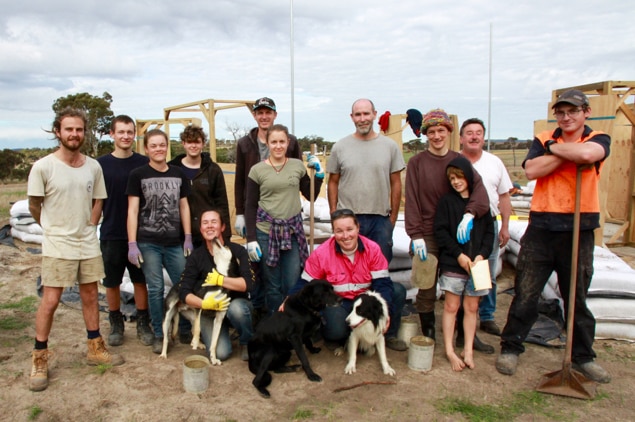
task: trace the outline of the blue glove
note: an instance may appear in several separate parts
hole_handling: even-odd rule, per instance
[[[140,263],[143,263],[143,259],[140,251],[138,248],[137,242],[129,242],[128,245],[128,261],[132,264],[139,268],[141,267]]]
[[[412,244],[411,248],[413,253],[419,257],[420,261],[425,261],[427,258],[427,250],[426,246],[425,241],[424,239],[414,239],[413,241],[412,239]]]
[[[323,179],[324,177],[324,172],[321,167],[320,161],[316,156],[309,154],[307,157],[307,166],[310,168],[314,168],[316,172],[315,176],[318,178]]]
[[[235,230],[237,234],[244,238],[246,237],[246,225],[244,215],[236,215],[235,226]]]
[[[470,241],[470,234],[473,227],[473,222],[474,216],[469,213],[465,213],[457,229],[457,240],[460,244],[464,244]]]
[[[192,234],[185,234],[185,238],[183,246],[184,254],[185,257],[188,257],[192,252],[194,248],[193,245],[192,238]]]
[[[262,255],[261,250],[257,241],[251,241],[253,242],[248,242],[247,247],[249,258],[251,262],[259,262]]]

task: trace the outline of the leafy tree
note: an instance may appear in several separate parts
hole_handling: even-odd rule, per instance
[[[82,110],[86,113],[87,120],[87,124],[85,136],[85,143],[82,150],[92,157],[98,156],[99,150],[99,144],[103,135],[109,133],[110,125],[114,115],[110,107],[112,101],[112,97],[108,92],[104,92],[101,97],[95,96],[85,93],[74,94],[59,98],[53,103],[52,108],[56,113],[68,106]]]
[[[5,149],[2,151],[0,151],[0,180],[6,181],[10,181],[16,177],[15,170],[24,163],[24,156],[20,153],[10,149]]]

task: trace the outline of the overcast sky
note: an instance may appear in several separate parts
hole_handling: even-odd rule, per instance
[[[496,1],[484,0],[437,2],[422,0],[294,0],[295,135],[319,135],[332,142],[354,131],[349,115],[352,102],[359,97],[372,98],[380,115],[386,111],[396,115],[414,107],[424,113],[440,106],[461,120],[477,116],[487,122],[491,23],[492,39],[491,138],[532,138],[534,120],[547,118],[547,106],[553,89],[608,80],[635,80],[635,8],[631,2],[612,0],[547,1]],[[53,117],[51,105],[59,97],[82,92],[100,96],[105,90],[113,96],[112,112],[142,119],[162,118],[163,108],[204,99],[252,100],[269,95],[278,105],[278,122],[292,127],[290,32],[290,0],[97,1],[93,0],[0,0],[0,148],[54,146],[44,128],[50,128]],[[255,124],[246,108],[217,112],[217,138],[228,138],[227,123],[249,128]],[[404,140],[415,137],[406,127]],[[173,137],[181,128],[171,127]]]

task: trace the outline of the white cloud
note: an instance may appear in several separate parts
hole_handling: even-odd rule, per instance
[[[489,67],[490,23],[493,29],[491,137],[531,138],[534,120],[545,118],[552,89],[607,80],[633,80],[632,58],[635,54],[635,28],[628,24],[635,16],[635,10],[617,1],[580,0],[573,6],[543,0],[516,2],[469,0],[439,4],[410,0],[393,3],[376,0],[323,0],[319,2],[294,1],[294,35],[295,131],[298,136],[318,135],[334,141],[354,130],[348,116],[351,103],[359,97],[373,98],[380,114],[389,109],[394,115],[415,107],[424,112],[439,106],[463,119],[475,116],[487,119]],[[21,145],[41,138],[40,128],[52,119],[51,105],[56,98],[83,91],[98,96],[107,90],[113,97],[112,111],[140,118],[161,118],[165,107],[208,98],[250,100],[266,95],[275,99],[279,109],[278,122],[291,125],[290,40],[289,1],[193,1],[180,3],[164,0],[127,2],[115,0],[105,3],[92,0],[33,1],[4,4],[0,25],[0,149],[19,139]],[[227,120],[251,127],[254,121],[245,109],[218,112],[217,136],[228,137],[222,130]]]

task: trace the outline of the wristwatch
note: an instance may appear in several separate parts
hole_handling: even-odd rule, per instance
[[[552,145],[558,143],[554,140],[547,140],[544,145],[546,150],[548,154],[552,154],[552,152],[550,148],[551,146]]]

